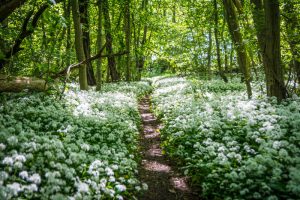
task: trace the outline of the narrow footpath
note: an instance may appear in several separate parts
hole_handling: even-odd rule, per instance
[[[139,171],[140,180],[148,184],[148,191],[138,198],[142,200],[174,200],[178,199],[189,200],[193,200],[200,199],[192,192],[187,183],[187,178],[180,175],[176,169],[174,165],[166,156],[162,154],[162,150],[160,146],[160,132],[159,130],[161,126],[158,121],[153,114],[150,109],[150,101],[148,96],[140,101],[139,106],[139,110],[142,118],[143,128],[142,136],[140,142],[142,158],[142,162]]]

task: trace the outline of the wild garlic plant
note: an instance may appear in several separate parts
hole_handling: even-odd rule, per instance
[[[278,104],[276,99],[262,97],[259,92],[259,88],[255,88],[253,100],[248,100],[241,83],[234,81],[226,84],[221,81],[214,81],[188,80],[184,78],[158,78],[151,83],[156,87],[152,99],[157,116],[160,116],[164,124],[162,131],[163,145],[167,154],[182,161],[182,168],[186,175],[190,176],[193,182],[200,187],[204,197],[211,199],[300,199],[300,194],[300,118],[300,98],[296,96]]]
[[[139,158],[137,148],[138,131],[140,124],[137,101],[139,97],[150,91],[151,87],[146,82],[118,84],[118,91],[114,84],[106,85],[103,92],[87,91],[78,91],[78,85],[69,85],[62,101],[58,101],[54,97],[39,93],[30,95],[6,94],[7,102],[0,105],[0,199],[115,199],[132,198],[148,187],[137,179],[137,170]]]

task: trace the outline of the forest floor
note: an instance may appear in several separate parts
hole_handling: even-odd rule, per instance
[[[142,160],[139,171],[140,181],[147,183],[149,189],[141,196],[138,198],[144,200],[173,200],[177,199],[190,200],[199,199],[199,197],[195,195],[196,193],[189,187],[187,177],[182,176],[178,171],[175,164],[167,156],[163,155],[160,143],[160,131],[161,125],[154,115],[151,111],[150,106],[150,101],[148,96],[140,101],[139,105],[139,109],[142,119],[142,123],[143,127],[142,132],[142,136],[140,142],[141,152],[142,156]]]

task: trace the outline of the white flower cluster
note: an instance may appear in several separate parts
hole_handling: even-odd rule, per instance
[[[79,91],[77,85],[70,85],[62,101],[57,100],[53,97],[42,94],[23,95],[9,94],[6,108],[0,104],[0,163],[1,167],[0,174],[0,199],[98,199],[133,199],[142,185],[137,178],[137,156],[138,130],[140,122],[137,100],[140,96],[150,91],[152,87],[146,82],[109,84],[104,87],[102,92],[88,91]]]
[[[193,177],[194,182],[202,188],[203,196],[227,199],[299,199],[300,195],[299,189],[300,181],[299,177],[300,171],[299,159],[300,151],[299,145],[300,137],[300,99],[295,96],[293,98],[279,104],[272,98],[268,99],[258,94],[258,89],[254,88],[255,94],[252,100],[247,100],[243,84],[234,81],[228,84],[218,81],[187,80],[183,78],[164,78],[160,77],[152,81],[156,87],[152,100],[155,106],[155,113],[161,117],[164,123],[164,127],[161,132],[164,140],[164,148],[169,155],[181,158],[184,162],[185,173]]]

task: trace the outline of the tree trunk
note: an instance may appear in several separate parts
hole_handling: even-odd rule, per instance
[[[212,30],[210,26],[209,31],[209,36],[208,40],[209,38],[209,43],[207,55],[207,70],[208,80],[212,79],[211,78],[211,60],[212,44]]]
[[[265,16],[266,36],[267,40],[265,40],[265,44],[264,55],[266,62],[265,70],[266,68],[266,74],[267,96],[275,96],[280,101],[286,97],[286,92],[284,84],[283,73],[282,68],[280,64],[281,60],[280,45],[280,17],[279,4],[279,0],[264,0]]]
[[[242,73],[242,76],[245,82],[247,90],[249,100],[252,96],[252,90],[250,82],[251,82],[250,65],[250,61],[248,56],[246,50],[245,44],[244,44],[238,21],[237,14],[234,8],[234,6],[232,0],[223,0],[224,7],[225,9],[226,17],[230,33],[237,53],[238,61],[239,66]]]
[[[103,1],[99,0],[97,6],[98,4],[98,23],[97,40],[97,48],[98,52],[99,52],[103,44],[102,35],[102,2]],[[96,90],[99,91],[101,90],[102,82],[102,58],[100,57],[97,61],[97,85]]]
[[[217,0],[214,0],[214,32],[216,45],[217,61],[218,70],[221,77],[226,84],[228,81],[227,77],[226,77],[222,68],[221,59],[220,51],[219,34],[219,21],[217,5]]]
[[[89,18],[88,20],[89,15],[88,12],[89,0],[79,0],[79,1],[80,21],[82,25],[82,29],[83,39],[82,37],[83,42],[83,46],[86,59],[90,58],[90,43],[89,24]],[[95,85],[96,83],[95,77],[93,69],[92,64],[91,62],[87,62],[86,66],[87,68],[87,80],[89,85]]]
[[[103,0],[102,3],[102,7],[104,19],[104,26],[106,37],[106,48],[108,55],[113,54],[113,49],[112,44],[113,40],[111,32],[111,23],[109,13],[109,7],[108,0]],[[113,56],[109,56],[108,59],[108,64],[111,78],[113,82],[119,81],[119,75],[117,71],[115,59]]]
[[[263,5],[262,0],[251,0],[251,2],[254,6],[254,8],[252,10],[253,19],[257,37],[259,48],[260,46],[260,53],[262,56],[265,46],[265,18]],[[263,62],[264,66],[266,65]]]
[[[176,4],[174,4],[172,10],[172,22],[175,23],[176,23]]]
[[[23,90],[38,91],[43,91],[47,90],[47,88],[46,81],[42,79],[38,79],[33,77],[12,77],[0,76],[0,92],[22,92]]]
[[[291,50],[292,56],[292,61],[291,63],[296,75],[295,80],[300,86],[300,50],[299,46],[297,49],[297,44],[299,44],[300,40],[298,36],[299,28],[300,30],[299,16],[297,11],[295,7],[296,6],[294,1],[288,0],[285,4],[283,8],[284,14],[289,16],[284,18],[285,19],[286,29],[289,46]]]
[[[70,20],[71,4],[70,0],[66,0],[63,5],[64,15],[63,15],[66,20],[67,24],[66,29],[65,27],[66,31],[65,50],[64,54],[61,59],[65,61],[66,62],[66,66],[69,66],[71,62],[71,35]]]
[[[75,33],[75,46],[78,62],[84,61],[85,60],[85,56],[83,47],[82,38],[82,33],[80,21],[80,16],[79,9],[78,0],[72,0],[72,10],[73,18]],[[87,75],[86,69],[86,65],[84,64],[82,64],[79,68],[79,77],[80,89],[83,90],[88,90]]]
[[[144,53],[142,50],[142,53],[137,54],[136,66],[137,68],[137,80],[141,80],[141,74],[144,67],[145,59]],[[140,42],[140,47],[139,45],[136,47],[144,49],[143,48],[146,43],[147,39],[148,26],[145,23],[143,29],[143,35],[141,43],[139,40],[139,31],[138,33],[138,37],[137,41],[138,45]],[[142,3],[142,10],[147,11],[148,1],[149,0],[143,0]]]
[[[125,33],[126,45],[126,50],[128,53],[126,57],[126,81],[130,81],[131,80],[130,63],[130,52],[131,38],[131,34],[130,17],[130,0],[126,0],[125,3],[125,7],[124,24]]]

